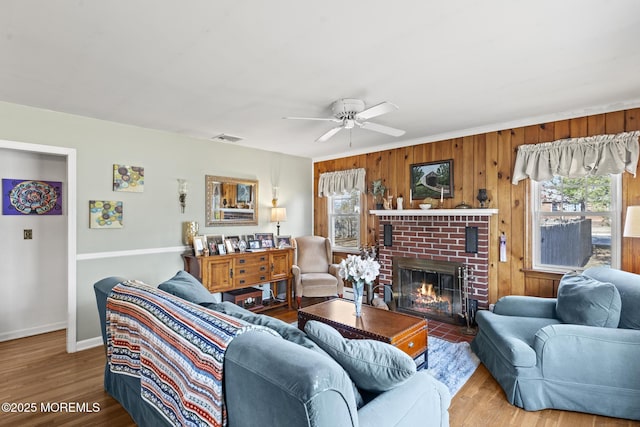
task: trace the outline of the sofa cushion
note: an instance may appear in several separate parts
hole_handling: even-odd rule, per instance
[[[217,299],[205,288],[203,284],[190,274],[183,270],[180,270],[175,276],[159,285],[158,288],[164,291],[196,304],[211,303],[216,303]]]
[[[230,302],[224,302],[216,304],[208,304],[207,307],[223,313],[246,321],[252,324],[265,326],[277,332],[286,340],[310,349],[327,357],[332,357],[313,341],[302,331],[296,327],[280,320],[269,316],[254,313]],[[361,408],[364,402],[355,384],[354,383],[353,390],[356,401],[357,408]]]
[[[619,291],[621,302],[621,310],[619,328],[640,330],[640,310],[637,309],[640,307],[640,275],[633,273],[607,267],[591,267],[583,272],[584,275],[600,281],[613,283]]]
[[[601,327],[617,328],[620,319],[621,303],[620,295],[616,287],[610,283],[601,282],[593,278],[580,274],[564,274],[559,284],[556,307],[557,316],[565,323]]]
[[[277,332],[285,339],[302,346],[316,351],[326,356],[329,355],[310,339],[309,339],[305,333],[296,327],[276,318],[265,315],[254,313],[237,305],[230,302],[224,302],[220,303],[206,305],[207,307],[223,313],[246,321],[251,324],[265,326]]]
[[[403,383],[416,373],[416,365],[412,358],[405,353],[389,344],[378,341],[368,340],[344,339],[339,332],[330,326],[317,321],[308,321],[305,326],[305,331],[310,338],[336,360],[347,372],[359,388],[370,391],[384,391],[389,390]]]

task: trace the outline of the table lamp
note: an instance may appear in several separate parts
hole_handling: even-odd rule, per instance
[[[287,219],[286,212],[286,208],[282,207],[274,207],[271,211],[271,222],[277,222],[277,236],[279,236],[280,226],[280,221],[286,221]]]
[[[625,237],[640,237],[640,206],[628,206],[627,208],[625,224],[623,235]]]

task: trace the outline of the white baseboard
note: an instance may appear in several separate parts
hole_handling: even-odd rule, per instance
[[[100,337],[96,337],[85,340],[79,341],[76,344],[76,351],[80,351],[104,345],[103,343],[102,336],[98,336]]]
[[[44,325],[40,325],[35,327],[19,330],[0,333],[0,342],[41,334],[55,331],[63,329],[66,329],[66,321]]]

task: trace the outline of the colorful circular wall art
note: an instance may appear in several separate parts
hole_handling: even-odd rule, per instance
[[[113,164],[113,191],[136,192],[144,192],[144,167]]]
[[[3,203],[3,215],[62,215],[62,183],[50,181],[9,179],[2,179]]]
[[[123,228],[123,201],[90,201],[90,228]]]

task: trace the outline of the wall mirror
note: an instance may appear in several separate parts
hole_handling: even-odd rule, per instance
[[[254,180],[225,177],[206,175],[206,199],[205,203],[206,209],[206,226],[232,225],[258,225],[258,181]]]

